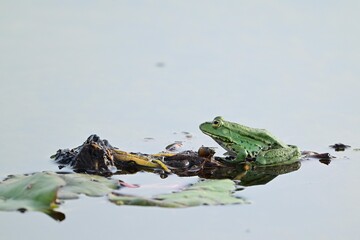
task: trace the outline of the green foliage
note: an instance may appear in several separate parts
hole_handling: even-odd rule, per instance
[[[53,211],[54,208],[58,207],[57,199],[69,199],[78,198],[78,194],[84,194],[90,196],[103,196],[110,192],[118,187],[117,181],[98,176],[82,174],[58,174],[50,172],[42,172],[29,175],[14,175],[7,178],[7,179],[0,183],[0,211],[13,211],[18,210],[22,212],[29,211],[41,211],[58,220],[62,220],[66,217],[61,213]]]
[[[110,179],[100,176],[84,174],[60,174],[49,172],[42,172],[29,175],[14,175],[9,177],[0,183],[0,211],[38,211],[43,212],[55,219],[61,221],[66,217],[63,213],[52,210],[58,206],[57,199],[76,199],[80,194],[84,194],[88,196],[96,197],[108,195],[109,201],[119,205],[156,206],[160,207],[177,208],[190,207],[204,205],[214,205],[237,204],[247,203],[245,200],[236,197],[232,194],[235,189],[235,183],[229,179],[219,180],[209,180],[201,181],[184,189],[181,191],[168,194],[159,195],[149,198],[119,194],[112,191],[119,188],[118,180]]]
[[[15,175],[8,178],[0,184],[0,210],[5,211],[13,211],[18,210],[22,212],[27,211],[40,211],[48,214],[51,216],[58,216],[59,220],[64,218],[64,216],[56,214],[52,209],[57,207],[56,201],[57,195],[57,191],[61,186],[66,184],[63,179],[56,177],[51,173],[37,173],[32,175]]]

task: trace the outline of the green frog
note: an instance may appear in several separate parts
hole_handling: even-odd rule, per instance
[[[235,163],[239,162],[243,162],[249,159],[255,159],[255,162],[259,164],[279,164],[297,161],[301,155],[300,150],[295,146],[286,144],[264,129],[251,128],[243,125],[231,122],[225,121],[222,117],[218,116],[211,122],[205,122],[200,125],[200,130],[211,137],[228,152],[229,155],[235,157],[230,161]]]

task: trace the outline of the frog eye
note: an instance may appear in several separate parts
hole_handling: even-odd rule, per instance
[[[221,126],[221,121],[215,119],[212,123],[212,127],[215,128],[217,128]]]

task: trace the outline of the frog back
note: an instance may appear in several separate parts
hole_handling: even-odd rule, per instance
[[[258,145],[264,145],[261,147],[265,148],[269,147],[273,148],[280,147],[287,147],[287,145],[279,139],[277,138],[268,131],[266,129],[254,128],[248,127],[237,123],[227,122],[229,128],[232,129],[236,129],[236,130],[233,135],[233,139],[247,139],[254,142],[258,143]]]

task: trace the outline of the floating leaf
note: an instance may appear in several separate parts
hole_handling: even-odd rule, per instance
[[[113,189],[118,189],[120,185],[118,180],[110,179],[95,175],[81,174],[59,174],[51,172],[42,172],[29,175],[16,175],[9,177],[0,184],[0,211],[13,211],[18,210],[22,212],[29,211],[40,211],[45,213],[57,220],[61,221],[65,219],[65,214],[52,210],[58,206],[57,199],[71,199],[78,198],[79,194],[83,194],[94,197],[108,195],[109,200],[114,203],[120,205],[154,206],[175,208],[205,205],[219,205],[247,203],[243,199],[233,196],[232,193],[235,189],[235,183],[229,179],[219,180],[210,180],[202,181],[188,187],[182,191],[169,194],[157,195],[151,198],[123,195],[117,193],[113,193]]]
[[[18,210],[22,212],[28,211],[40,211],[48,214],[53,217],[58,218],[56,219],[61,220],[66,216],[62,216],[61,213],[55,213],[52,209],[58,206],[55,203],[59,187],[66,184],[63,179],[56,177],[51,173],[44,173],[38,173],[31,175],[16,175],[12,176],[0,183],[0,210],[5,211],[13,211]]]
[[[56,199],[73,199],[78,198],[79,193],[94,197],[103,196],[120,187],[117,180],[109,179],[100,176],[83,174],[60,174],[49,172],[42,172],[29,175],[13,175],[0,183],[0,211],[13,211],[18,210],[22,212],[29,211],[40,211],[45,213],[57,220],[62,220],[66,217],[62,213],[53,211],[53,209],[57,207]]]
[[[110,201],[118,205],[128,205],[149,206],[168,207],[173,208],[190,207],[204,205],[216,205],[239,204],[247,203],[247,201],[243,199],[234,196],[232,193],[235,189],[235,184],[232,180],[224,179],[222,180],[208,180],[199,182],[187,188],[182,191],[169,194],[158,195],[150,198],[110,193],[109,196]]]

